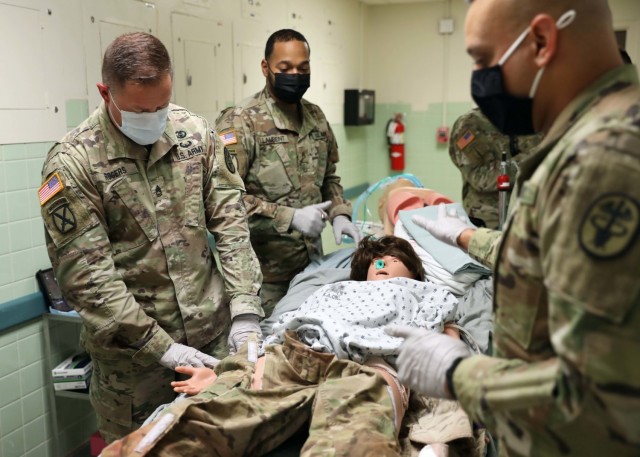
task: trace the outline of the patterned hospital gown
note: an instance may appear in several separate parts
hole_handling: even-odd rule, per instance
[[[361,363],[372,356],[380,356],[390,363],[394,363],[402,339],[389,336],[384,332],[384,327],[391,324],[402,324],[442,332],[445,323],[453,321],[458,301],[454,295],[430,282],[422,282],[406,278],[394,278],[380,281],[347,281],[326,285],[319,289],[304,302],[298,310],[283,314],[273,326],[273,334],[265,340],[266,345],[282,343],[284,331],[295,330],[300,340],[319,352],[333,352],[340,359],[349,359]]]

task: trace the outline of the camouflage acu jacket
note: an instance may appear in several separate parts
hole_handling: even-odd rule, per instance
[[[501,173],[502,152],[506,152],[507,164],[507,172],[513,186],[519,163],[531,154],[532,150],[542,139],[542,135],[520,136],[508,136],[503,134],[493,126],[487,118],[476,108],[459,117],[454,124],[452,131],[449,152],[452,161],[461,172],[463,183],[462,196],[464,208],[470,217],[484,221],[485,226],[492,229],[498,228],[499,215],[498,204],[497,178]]]
[[[209,129],[206,121],[177,106],[171,106],[165,133],[149,150],[127,139],[111,122],[103,104],[87,120],[67,135],[49,151],[43,170],[44,184],[39,193],[49,255],[65,297],[82,318],[85,330],[83,338],[86,349],[101,358],[129,356],[142,366],[157,361],[173,341],[199,348],[212,340],[230,325],[231,317],[244,313],[262,314],[258,293],[261,277],[257,260],[251,247],[242,196],[243,186],[238,174],[225,165],[224,149],[217,135]],[[209,248],[207,237],[208,230],[214,234],[222,265],[223,279]]]
[[[494,357],[474,356],[460,363],[454,374],[454,385],[459,401],[474,420],[486,424],[500,440],[502,454],[535,456],[638,455],[640,446],[640,263],[640,88],[635,66],[626,66],[610,71],[572,102],[560,115],[536,152],[522,164],[518,184],[519,192],[500,243],[495,271],[495,318]],[[469,252],[482,258],[490,249],[483,250],[482,241],[495,246],[496,237],[486,230],[475,232]]]
[[[276,103],[266,88],[236,107],[225,110],[216,122],[216,129],[233,157],[233,162],[246,186],[245,204],[249,218],[251,241],[260,262],[265,282],[288,281],[309,264],[310,260],[322,255],[321,239],[306,238],[300,233],[289,228],[295,209],[329,200],[333,203],[328,213],[331,220],[338,215],[351,216],[351,204],[344,200],[340,179],[336,174],[336,164],[339,158],[337,144],[333,133],[321,109],[305,100],[301,101],[302,123],[300,129]]]

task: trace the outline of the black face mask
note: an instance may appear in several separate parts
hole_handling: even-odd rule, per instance
[[[472,97],[481,111],[498,130],[507,135],[530,135],[535,133],[532,120],[533,99],[513,96],[505,92],[501,68],[499,64],[492,67],[473,71],[472,76],[471,91]]]
[[[280,100],[288,104],[298,103],[304,94],[310,86],[310,74],[298,74],[276,73],[272,73],[274,76],[274,81],[272,85],[273,94]]]
[[[517,97],[509,94],[505,91],[501,66],[507,61],[524,40],[531,30],[526,28],[500,59],[498,65],[474,71],[472,75],[471,90],[472,97],[481,111],[490,121],[496,127],[506,135],[530,135],[535,133],[533,125],[533,99],[544,71],[544,67],[539,70],[534,80],[528,97]],[[576,16],[575,10],[569,10],[560,16],[556,23],[558,30],[565,28],[573,22]]]

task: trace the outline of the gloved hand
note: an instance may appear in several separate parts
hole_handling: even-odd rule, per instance
[[[471,354],[466,345],[461,341],[449,336],[428,330],[404,326],[387,326],[384,331],[389,335],[406,339],[400,348],[400,352],[397,360],[398,376],[400,381],[426,396],[437,398],[453,398],[446,388],[446,373],[456,359],[469,357]]]
[[[292,228],[300,232],[304,235],[311,238],[318,238],[325,226],[326,221],[328,217],[325,211],[331,206],[332,202],[330,201],[324,201],[326,202],[307,206],[295,210],[291,224]]]
[[[452,209],[449,215],[443,202],[438,207],[438,216],[437,220],[429,220],[421,216],[414,215],[411,220],[417,225],[425,229],[429,232],[437,239],[453,246],[458,247],[458,238],[464,230],[475,227],[470,225],[466,217],[462,215],[458,215],[456,210]]]
[[[201,367],[205,366],[213,369],[219,362],[219,360],[189,346],[177,343],[172,343],[159,361],[160,364],[167,368],[174,369],[178,366],[185,365],[196,367]]]
[[[351,237],[357,246],[360,240],[361,240],[362,236],[359,230],[349,219],[349,218],[343,215],[339,215],[334,218],[332,222],[334,235],[335,240],[338,245],[342,243],[342,234],[347,235]]]
[[[231,355],[235,354],[252,333],[257,333],[258,343],[262,340],[262,332],[259,323],[259,316],[255,314],[242,314],[237,316],[233,319],[228,340],[229,351]]]

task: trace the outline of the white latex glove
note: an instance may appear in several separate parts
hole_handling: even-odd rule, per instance
[[[441,203],[438,207],[438,216],[437,220],[429,220],[421,216],[414,215],[411,220],[417,225],[425,229],[429,232],[437,239],[453,246],[459,247],[457,240],[464,230],[475,227],[470,225],[467,219],[464,215],[458,215],[454,207],[448,215],[445,204]]]
[[[343,215],[339,215],[334,218],[332,222],[334,235],[335,240],[338,245],[342,243],[342,235],[346,235],[352,238],[355,244],[358,245],[359,241],[361,240],[362,236],[359,230],[349,219],[349,218]]]
[[[256,334],[258,343],[262,341],[262,332],[259,323],[259,316],[255,314],[242,314],[237,316],[233,319],[228,340],[229,351],[231,355],[235,354],[253,332]]]
[[[384,331],[389,335],[406,339],[400,348],[400,352],[397,360],[398,378],[404,384],[414,389],[425,396],[437,398],[453,398],[446,388],[446,373],[456,359],[469,357],[471,354],[466,345],[461,341],[446,335],[431,331],[407,326],[387,326]]]
[[[318,238],[321,234],[325,226],[328,216],[325,211],[331,206],[332,202],[330,201],[326,201],[322,203],[311,205],[295,210],[291,224],[292,228],[300,232],[304,235],[311,238]]]
[[[185,365],[196,367],[201,367],[205,366],[213,369],[219,362],[219,360],[189,346],[177,343],[172,343],[159,361],[160,364],[167,368],[174,369],[178,366]]]

